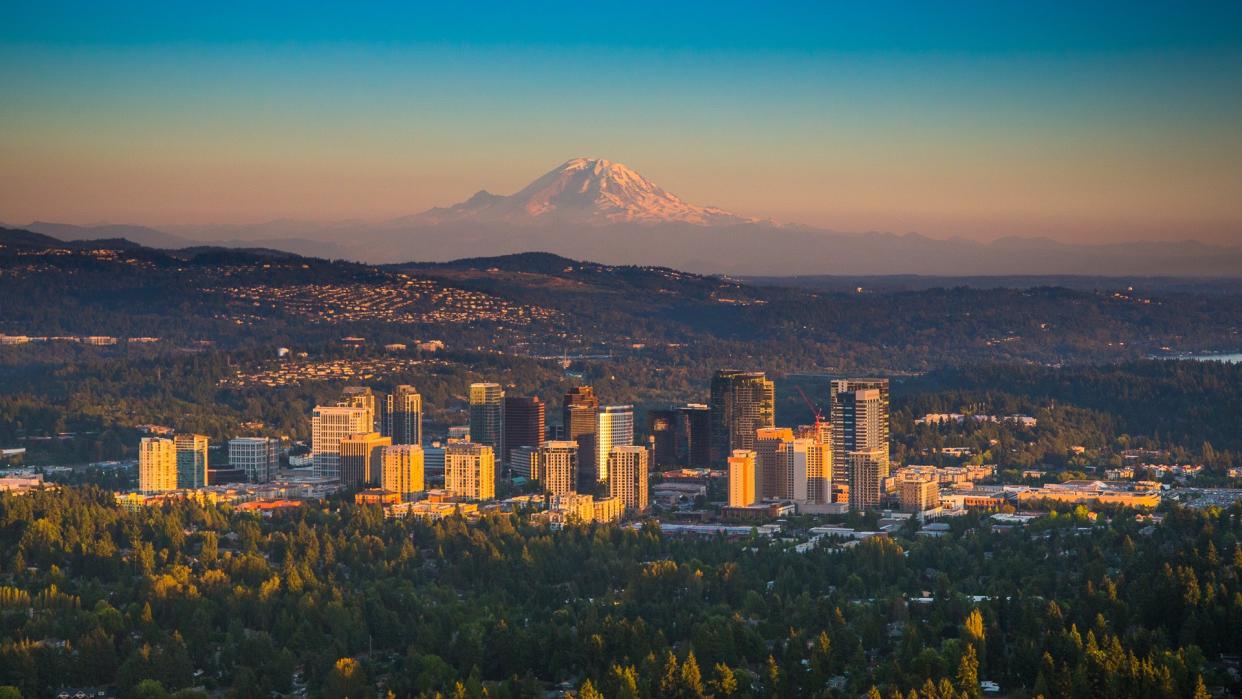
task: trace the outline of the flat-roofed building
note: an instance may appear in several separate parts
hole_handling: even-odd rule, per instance
[[[850,482],[848,467],[850,452],[884,451],[884,469],[887,469],[889,450],[889,380],[880,378],[834,379],[830,384],[832,444],[834,459],[833,478],[840,482]]]
[[[783,445],[794,441],[793,429],[785,427],[766,427],[758,429],[752,442],[756,457],[756,499],[789,499],[792,488],[788,475],[785,456],[783,452]]]
[[[424,455],[422,447],[414,444],[402,444],[398,445],[384,446],[381,450],[381,472],[380,485],[383,490],[399,493],[402,500],[408,500],[425,489],[425,478]]]
[[[1071,503],[1110,505],[1119,505],[1129,507],[1154,508],[1161,503],[1161,495],[1160,484],[1153,481],[1112,481],[1072,480],[1061,483],[1049,483],[1040,488],[1034,488],[1019,492],[1017,496],[1019,503],[1037,502],[1043,500]]]
[[[851,510],[860,511],[876,509],[880,506],[883,478],[887,471],[888,461],[888,453],[886,449],[874,449],[865,451],[852,451],[847,454],[846,465],[850,474],[849,489],[849,502]]]
[[[495,497],[496,474],[495,463],[495,453],[491,446],[470,442],[446,445],[444,455],[444,489],[451,495],[476,500],[489,500]]]
[[[174,439],[176,451],[177,473],[177,487],[183,489],[191,489],[205,487],[208,483],[208,458],[209,440],[205,435],[180,433],[176,435]]]
[[[781,470],[780,479],[784,489],[777,497],[786,500],[792,500],[799,503],[823,504],[832,502],[831,455],[831,446],[810,438],[796,438],[778,443],[776,459]]]
[[[749,506],[757,502],[756,472],[756,454],[754,450],[740,450],[733,451],[728,460],[729,487],[728,506],[733,507],[744,507]]]
[[[507,467],[513,468],[514,451],[523,447],[537,449],[544,441],[546,413],[546,406],[540,398],[523,396],[507,396],[503,399],[504,413],[504,456]]]
[[[579,477],[579,487],[584,490],[594,482],[606,481],[608,477],[608,456],[613,448],[619,446],[631,446],[634,442],[634,414],[632,405],[610,405],[601,407],[597,413],[595,469],[589,480]]]
[[[498,383],[481,382],[471,384],[469,388],[469,432],[471,441],[491,447],[495,453],[503,455],[504,425],[504,390]]]
[[[532,478],[540,483],[543,493],[556,497],[576,492],[579,467],[579,450],[577,441],[563,440],[547,441],[536,451]]]
[[[614,447],[609,455],[609,495],[620,500],[628,512],[645,512],[649,505],[648,485],[649,475],[649,450],[645,447],[628,445]]]
[[[340,442],[350,435],[371,432],[372,416],[366,408],[353,406],[317,406],[312,413],[312,459],[315,476],[325,478],[340,478]]]
[[[909,475],[898,482],[898,492],[901,508],[905,512],[917,513],[936,508],[940,505],[939,484],[935,479],[919,475]]]
[[[347,436],[340,444],[340,472],[339,477],[343,486],[349,488],[375,485],[379,482],[382,464],[382,449],[392,445],[391,438],[382,436],[377,432],[366,432]]]
[[[177,490],[177,458],[175,442],[170,439],[149,437],[141,439],[139,450],[139,491],[143,493],[157,493]]]
[[[267,483],[274,477],[279,468],[278,444],[276,439],[265,437],[236,437],[228,441],[229,466],[234,469],[241,469],[246,475],[246,481],[253,483]]]

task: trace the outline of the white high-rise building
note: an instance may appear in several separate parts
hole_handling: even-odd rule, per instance
[[[231,468],[244,470],[248,481],[254,483],[267,483],[275,476],[279,466],[277,444],[277,440],[265,437],[237,437],[228,441],[229,464]]]
[[[613,405],[611,406],[602,406],[597,413],[596,434],[595,472],[593,476],[595,481],[604,481],[608,479],[608,457],[614,446],[632,446],[634,442],[634,417],[632,405]],[[590,485],[580,480],[579,489],[586,489]]]
[[[361,407],[341,406],[318,406],[313,410],[312,423],[312,458],[315,476],[340,479],[340,442],[352,434],[370,433],[373,422],[373,416],[370,410]]]

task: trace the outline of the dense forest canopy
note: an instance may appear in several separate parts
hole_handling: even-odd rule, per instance
[[[0,681],[38,698],[60,684],[118,684],[129,697],[148,679],[170,690],[200,685],[246,696],[289,691],[296,678],[324,697],[363,696],[350,686],[382,686],[400,696],[428,694],[505,697],[540,696],[546,686],[587,684],[609,696],[855,696],[875,686],[884,696],[977,697],[979,678],[997,682],[1012,696],[1076,697],[1191,696],[1202,681],[1235,685],[1219,659],[1242,649],[1242,507],[1204,512],[1174,510],[1156,527],[1124,513],[1091,526],[1082,512],[1056,516],[1006,533],[975,517],[959,519],[943,539],[900,534],[844,549],[825,544],[801,554],[773,540],[685,540],[617,526],[570,527],[555,533],[515,515],[490,516],[474,524],[454,518],[433,524],[383,519],[378,509],[334,502],[267,519],[191,503],[126,513],[95,489],[0,497],[1,620]]]

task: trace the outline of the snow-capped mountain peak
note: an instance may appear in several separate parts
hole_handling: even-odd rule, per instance
[[[668,192],[623,164],[601,159],[575,158],[566,162],[540,177],[515,194],[502,196],[480,191],[466,201],[450,207],[432,209],[416,217],[422,224],[461,221],[524,223],[559,222],[586,224],[635,223],[650,224],[677,222],[704,225],[743,223],[755,221],[716,208],[693,205]]]

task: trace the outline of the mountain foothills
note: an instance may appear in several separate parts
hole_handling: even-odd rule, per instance
[[[749,285],[732,279],[691,274],[667,268],[605,265],[540,254],[381,266],[306,258],[276,251],[199,248],[163,252],[124,241],[61,242],[39,234],[11,230],[0,233],[0,331],[15,335],[98,335],[158,337],[171,344],[207,342],[224,347],[338,342],[344,336],[361,336],[374,346],[420,337],[512,355],[600,354],[644,358],[671,366],[706,363],[763,365],[776,370],[905,372],[975,361],[1093,362],[1143,358],[1155,354],[1236,350],[1242,325],[1242,295],[1117,288],[1075,291],[1055,287],[1022,289],[937,288],[920,291],[841,291]]]
[[[622,164],[600,159],[576,158],[563,163],[511,196],[481,191],[460,203],[390,220],[317,223],[282,220],[250,225],[175,226],[163,231],[141,226],[104,225],[95,227],[36,222],[24,228],[64,239],[125,238],[155,247],[176,248],[205,244],[235,247],[267,247],[313,256],[340,258],[372,263],[397,263],[412,260],[447,261],[464,257],[542,251],[614,265],[657,265],[701,273],[775,276],[909,274],[934,275],[1002,275],[1039,274],[1234,277],[1242,276],[1242,248],[1208,245],[1192,241],[1109,244],[1070,244],[1043,238],[1004,238],[988,243],[959,239],[936,239],[914,233],[846,233],[752,218],[686,202]]]

